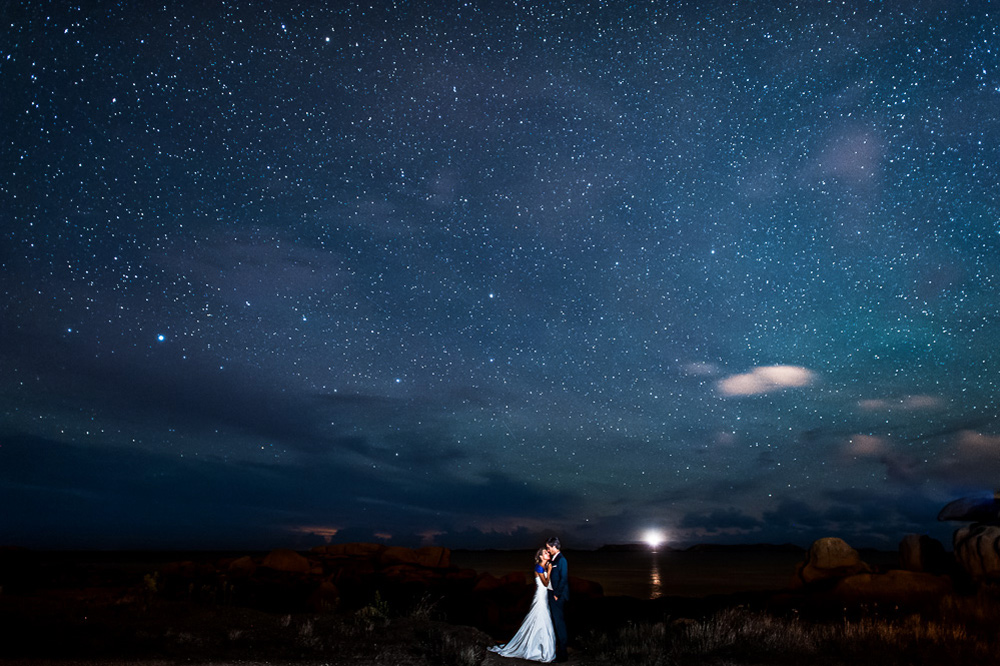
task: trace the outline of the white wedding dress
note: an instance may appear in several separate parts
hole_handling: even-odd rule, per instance
[[[555,657],[555,637],[548,605],[548,588],[542,584],[540,577],[535,576],[536,587],[530,608],[519,629],[510,641],[503,645],[488,648],[504,657],[514,657],[542,662],[552,662]]]

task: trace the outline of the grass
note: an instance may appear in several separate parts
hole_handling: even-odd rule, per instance
[[[794,613],[781,616],[739,607],[724,609],[701,620],[668,620],[658,623],[628,624],[610,632],[592,632],[583,642],[583,650],[594,663],[645,666],[742,666],[747,665],[788,666],[806,663],[821,666],[832,666],[841,664],[883,666],[962,664],[966,666],[996,664],[1000,648],[1000,596],[985,592],[975,597],[947,597],[937,608],[920,613],[902,612],[897,609],[868,608],[835,620],[804,620]]]

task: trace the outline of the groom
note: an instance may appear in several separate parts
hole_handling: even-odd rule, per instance
[[[556,662],[567,662],[567,631],[564,613],[564,606],[569,597],[568,565],[565,558],[561,553],[561,545],[558,537],[551,537],[546,543],[546,548],[550,555],[551,568],[550,579],[551,589],[549,593],[549,608],[556,640]]]

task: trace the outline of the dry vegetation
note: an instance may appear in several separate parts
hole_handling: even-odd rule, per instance
[[[947,597],[938,607],[917,613],[867,607],[845,611],[841,618],[805,620],[796,613],[779,616],[740,607],[724,609],[700,621],[682,620],[626,625],[613,632],[591,632],[582,646],[590,662],[600,664],[630,664],[646,666],[731,666],[757,664],[772,666],[811,664],[816,666],[847,664],[854,666],[937,665],[996,665],[1000,651],[1000,599],[995,591],[984,591],[973,597]]]
[[[380,666],[440,664],[447,666],[470,666],[481,662],[489,636],[473,628],[452,625],[432,618],[432,606],[413,606],[398,614],[376,596],[369,605],[350,613],[271,613],[245,608],[157,600],[140,602],[131,596],[108,604],[107,599],[74,600],[36,599],[29,602],[0,597],[0,662],[6,664],[160,664],[189,663],[216,664],[351,664]]]
[[[486,653],[491,638],[480,630],[437,620],[435,605],[427,601],[396,609],[375,594],[368,605],[349,613],[277,614],[236,607],[143,600],[131,595],[109,605],[95,598],[83,606],[59,604],[57,600],[38,601],[15,618],[8,597],[3,604],[4,663],[59,664],[142,664],[146,666],[185,663],[220,664],[319,664],[476,666],[514,663]],[[721,609],[699,620],[666,618],[661,622],[628,622],[610,631],[592,630],[574,641],[572,663],[659,666],[837,665],[876,666],[949,664],[978,665],[996,664],[1000,648],[1000,599],[995,592],[981,592],[978,596],[950,597],[933,609],[918,613],[872,607],[853,609],[836,618],[808,619],[793,611],[777,615],[740,606]]]

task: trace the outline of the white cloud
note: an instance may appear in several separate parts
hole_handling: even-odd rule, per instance
[[[747,373],[732,375],[719,381],[717,387],[722,394],[729,396],[754,395],[771,392],[787,388],[808,386],[815,381],[816,374],[809,369],[797,366],[763,366],[753,369]]]

